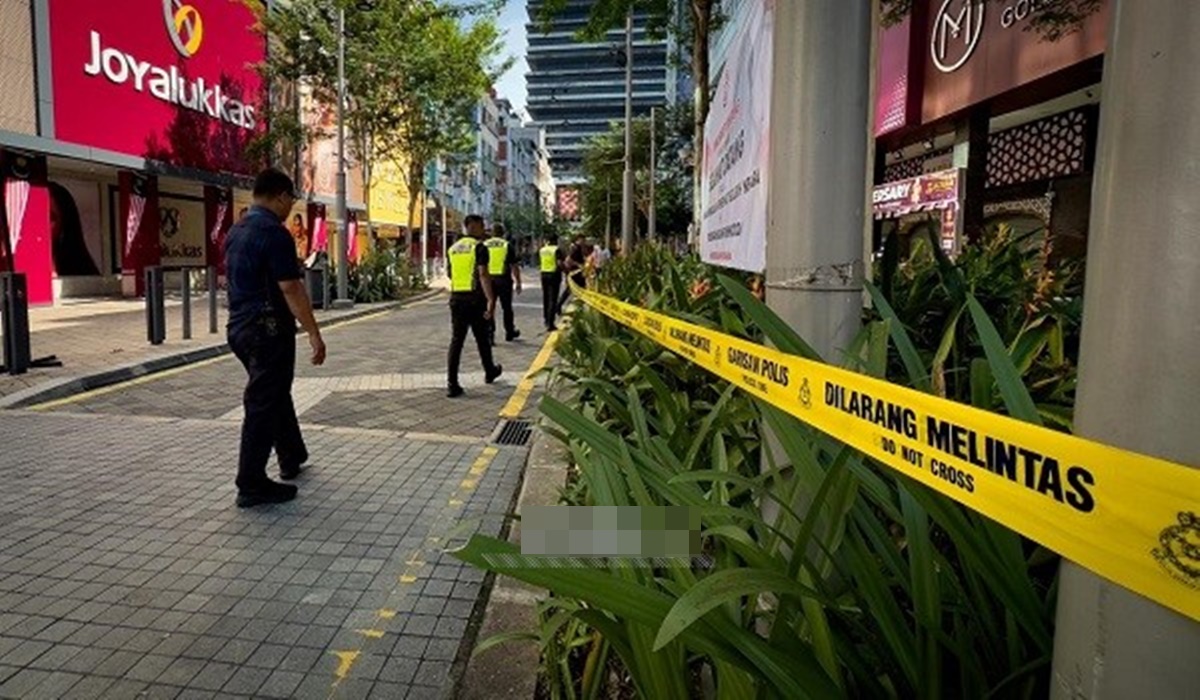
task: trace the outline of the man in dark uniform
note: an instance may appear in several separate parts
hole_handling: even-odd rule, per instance
[[[489,323],[494,316],[496,299],[488,269],[489,261],[488,249],[483,243],[484,226],[482,217],[470,214],[464,221],[467,233],[449,249],[448,256],[451,291],[450,300],[452,336],[448,354],[448,397],[457,398],[465,392],[459,383],[458,375],[463,346],[469,329],[476,341],[484,369],[486,383],[491,384],[502,372],[502,367],[494,362],[491,345],[488,337]]]
[[[584,236],[577,235],[566,256],[563,267],[570,281],[581,287],[586,287],[585,263],[587,255]],[[571,294],[569,283],[563,290],[558,302],[558,313],[561,313]]]
[[[557,331],[556,322],[558,311],[558,299],[562,280],[561,273],[564,257],[563,251],[557,244],[557,235],[549,234],[545,236],[543,247],[539,250],[539,267],[541,275],[540,279],[543,295],[542,301],[545,327],[547,332]]]
[[[230,347],[246,369],[249,378],[244,395],[244,411],[237,479],[237,506],[246,507],[292,500],[298,493],[295,486],[269,480],[265,469],[272,449],[276,452],[282,480],[296,479],[308,458],[290,393],[295,373],[297,319],[308,335],[313,365],[322,365],[327,351],[301,279],[294,240],[283,224],[295,201],[294,185],[290,177],[276,169],[266,169],[256,179],[253,192],[254,205],[230,231],[225,242],[229,308],[227,334]]]
[[[513,306],[513,293],[520,294],[522,290],[520,267],[515,248],[506,236],[504,226],[496,223],[493,228],[493,236],[484,242],[489,252],[489,274],[494,292],[503,314],[506,341],[511,342],[520,337],[520,332],[515,326]],[[493,316],[489,321],[489,338],[491,345],[495,345],[496,320]]]

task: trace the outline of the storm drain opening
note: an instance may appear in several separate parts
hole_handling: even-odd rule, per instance
[[[494,444],[510,446],[526,446],[532,435],[532,426],[530,422],[525,420],[504,420],[499,424],[492,440]]]

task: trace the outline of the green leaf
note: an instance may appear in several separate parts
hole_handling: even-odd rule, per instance
[[[784,321],[768,307],[760,301],[740,282],[725,275],[719,275],[718,280],[721,285],[757,327],[761,328],[769,342],[783,352],[800,356],[812,360],[821,361],[820,355],[810,346]]]
[[[501,566],[491,557],[519,554],[519,547],[493,538],[476,535],[463,548],[450,552],[452,556],[480,568],[497,572],[552,591],[557,595],[581,600],[592,606],[645,626],[659,627],[675,601],[664,594],[632,581],[595,569],[557,569]],[[843,696],[823,673],[813,659],[787,656],[767,645],[762,639],[724,619],[701,620],[690,626],[680,639],[690,648],[758,673],[783,697],[805,699],[839,698]]]
[[[766,593],[790,594],[799,597],[820,597],[817,592],[776,571],[748,568],[735,569],[718,571],[702,579],[675,603],[660,627],[655,640],[655,648],[660,649],[675,639],[689,627],[712,610],[731,600]]]
[[[507,643],[520,641],[525,642],[539,642],[540,636],[534,633],[517,631],[499,634],[492,636],[478,644],[472,653],[472,657],[477,656],[493,648]]]
[[[929,376],[911,338],[906,331],[903,323],[882,293],[869,281],[863,281],[870,293],[872,300],[881,316],[888,324],[888,329],[894,345],[899,353],[913,387],[919,390],[928,392],[930,388],[929,381]]]
[[[1038,425],[1042,424],[1040,416],[1034,403],[1022,381],[1019,373],[1008,354],[998,332],[982,307],[972,294],[967,297],[967,304],[976,328],[1008,411],[1013,417]]]

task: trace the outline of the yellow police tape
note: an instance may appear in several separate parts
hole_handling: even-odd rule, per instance
[[[1196,620],[1200,620],[1200,470],[1075,437],[779,351],[666,316],[571,285],[584,303],[842,442],[1051,549],[1106,578]]]

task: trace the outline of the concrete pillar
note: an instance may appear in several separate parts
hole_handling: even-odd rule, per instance
[[[827,359],[836,359],[836,352],[848,346],[860,327],[864,231],[868,214],[866,189],[870,119],[871,0],[775,2],[774,51],[771,117],[770,193],[766,275],[768,304]]]
[[[1200,252],[1200,160],[1200,123],[1187,115],[1200,101],[1200,83],[1190,77],[1200,62],[1200,15],[1187,0],[1116,0],[1104,70],[1098,153],[1094,178],[1076,423],[1080,435],[1190,465],[1200,465],[1200,437],[1194,404],[1200,393]],[[1053,698],[1193,698],[1200,688],[1200,624],[1065,562],[1059,591],[1052,688]]]
[[[965,170],[960,195],[961,208],[959,229],[971,243],[976,243],[981,239],[984,226],[984,206],[986,183],[990,110],[985,103],[971,109],[956,128],[956,140],[953,153],[953,166]],[[963,245],[961,240],[956,243],[956,247]]]

